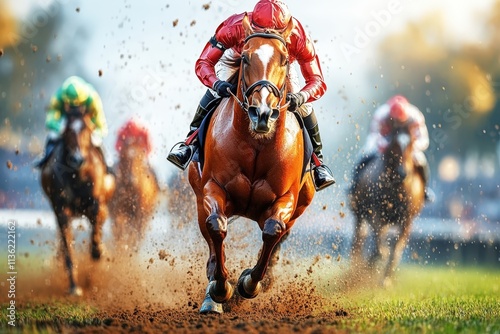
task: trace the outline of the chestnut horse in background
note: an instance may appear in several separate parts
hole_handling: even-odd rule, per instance
[[[108,209],[107,204],[115,190],[115,180],[113,175],[107,174],[107,167],[101,152],[91,143],[91,135],[94,125],[91,120],[91,115],[79,108],[75,108],[66,113],[67,123],[60,142],[45,165],[41,169],[41,182],[43,189],[51,203],[54,212],[56,216],[60,232],[62,250],[69,280],[69,294],[79,296],[84,293],[78,285],[76,267],[73,262],[73,251],[72,247],[73,239],[71,224],[72,219],[84,216],[88,219],[92,229],[91,245],[91,255],[94,260],[99,260],[102,254],[102,231],[104,223],[108,216]]]
[[[148,155],[151,149],[148,132],[143,127],[130,120],[119,132],[116,144],[116,148],[119,154],[119,160],[115,168],[117,183],[116,190],[110,204],[110,215],[112,223],[112,228],[116,244],[128,248],[136,248],[144,236],[150,221],[158,204],[160,189],[156,174],[149,163]]]
[[[368,233],[363,223],[367,223],[372,227],[375,237],[375,246],[368,259],[369,268],[374,268],[379,260],[387,261],[384,265],[382,284],[386,286],[390,285],[396,269],[400,261],[411,231],[413,219],[421,212],[424,205],[424,180],[417,171],[413,157],[413,147],[414,139],[411,135],[408,122],[403,123],[393,120],[392,131],[388,147],[360,171],[358,184],[354,184],[349,195],[351,208],[356,218],[355,231],[351,253],[353,267],[363,264],[364,243]],[[387,242],[388,231],[393,227],[397,228],[399,232],[393,242]]]
[[[252,30],[247,16],[243,21],[246,37],[239,72],[237,95],[221,101],[210,120],[207,131],[203,153],[205,158],[203,166],[198,162],[192,162],[189,167],[189,181],[196,195],[199,228],[208,245],[209,251],[206,273],[209,281],[205,298],[201,306],[200,313],[223,313],[222,305],[233,296],[233,288],[229,281],[224,242],[228,229],[228,218],[241,216],[256,221],[262,232],[263,244],[254,267],[243,271],[237,283],[238,294],[245,298],[255,298],[259,292],[275,247],[288,232],[313,199],[315,190],[310,173],[303,173],[304,157],[304,135],[295,114],[287,111],[286,95],[290,86],[287,77],[289,62],[286,41],[291,32],[292,21],[283,33],[271,32],[257,33]]]

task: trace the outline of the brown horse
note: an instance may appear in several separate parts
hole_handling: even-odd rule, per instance
[[[121,245],[135,248],[143,238],[149,222],[153,216],[154,211],[158,203],[160,189],[155,172],[149,163],[147,150],[143,146],[134,136],[127,136],[120,142],[119,159],[116,169],[117,186],[113,197],[110,203],[110,214],[115,241]]]
[[[255,298],[261,289],[261,284],[276,246],[312,201],[315,191],[310,173],[303,173],[304,153],[303,133],[295,115],[287,111],[286,96],[289,85],[287,76],[289,64],[286,40],[291,33],[292,23],[280,34],[273,32],[257,33],[252,30],[247,16],[243,21],[246,36],[239,73],[237,96],[222,101],[210,119],[204,149],[204,165],[194,162],[189,165],[189,181],[197,197],[198,225],[209,247],[209,255],[206,274],[209,282],[205,299],[200,309],[201,313],[223,313],[222,304],[230,299],[233,293],[233,286],[228,282],[229,274],[225,264],[226,259],[224,241],[227,234],[228,217],[241,216],[256,221],[262,232],[263,245],[260,251],[256,265],[251,269],[244,270],[237,284],[238,293],[245,298]]]
[[[424,181],[414,164],[413,151],[414,139],[411,135],[408,123],[393,122],[390,142],[384,153],[380,154],[366,166],[360,172],[357,184],[354,184],[349,195],[351,207],[356,219],[355,231],[351,253],[352,264],[356,266],[363,262],[364,243],[367,235],[364,223],[367,222],[373,229],[375,237],[375,247],[368,260],[369,267],[373,268],[380,259],[388,261],[383,272],[382,285],[390,285],[394,273],[400,261],[411,230],[413,220],[420,212],[424,205]],[[392,226],[400,229],[394,242],[388,244],[387,235]]]
[[[73,261],[71,219],[85,215],[92,226],[91,249],[91,255],[94,260],[99,260],[102,253],[102,231],[103,225],[108,215],[107,203],[111,197],[115,186],[115,181],[112,175],[107,174],[106,165],[101,152],[91,142],[91,133],[94,126],[91,120],[91,115],[77,108],[67,113],[67,124],[60,143],[54,150],[46,164],[41,168],[41,182],[43,189],[51,203],[54,212],[56,216],[61,238],[61,247],[64,257],[69,280],[69,293],[73,295],[82,295],[82,289],[78,286],[76,268]]]

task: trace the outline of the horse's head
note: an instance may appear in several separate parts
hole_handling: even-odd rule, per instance
[[[387,161],[397,165],[403,165],[412,161],[412,155],[414,139],[411,132],[411,125],[409,121],[402,122],[395,120],[391,120],[391,132],[389,136],[389,144],[386,150],[386,155],[389,154],[391,158]]]
[[[256,136],[266,136],[274,131],[274,125],[279,115],[281,110],[286,110],[285,100],[286,95],[287,77],[289,66],[289,60],[286,42],[293,28],[292,20],[284,31],[279,33],[275,31],[255,32],[246,15],[242,22],[246,35],[245,44],[243,48],[238,97],[242,101],[241,106],[248,114],[250,121],[250,131]]]
[[[91,145],[91,135],[93,124],[91,121],[90,116],[84,109],[78,108],[71,108],[66,113],[66,126],[62,137],[65,146],[66,158],[66,162],[69,167],[76,169],[80,168],[88,155]]]

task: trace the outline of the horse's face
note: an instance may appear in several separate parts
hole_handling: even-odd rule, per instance
[[[387,148],[387,152],[389,152],[396,158],[397,162],[402,163],[406,160],[407,157],[411,157],[413,146],[414,138],[412,137],[409,125],[405,123],[394,122],[392,125],[392,129],[390,143]]]
[[[83,113],[79,110],[71,110],[66,113],[67,121],[66,127],[63,136],[63,140],[65,145],[66,155],[66,162],[69,167],[76,169],[80,168],[88,155],[91,143],[90,137],[91,133],[91,128],[89,127],[90,121],[89,115]]]
[[[274,132],[274,125],[281,111],[285,109],[284,103],[286,93],[285,89],[286,85],[289,63],[288,52],[286,46],[286,41],[293,27],[292,22],[290,22],[289,26],[281,35],[274,32],[255,32],[252,28],[248,21],[248,16],[243,21],[243,25],[246,32],[246,39],[242,54],[242,61],[240,75],[241,94],[244,102],[244,109],[248,114],[250,121],[250,128],[251,132],[257,135],[266,135]]]

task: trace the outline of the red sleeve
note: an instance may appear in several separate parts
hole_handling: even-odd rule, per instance
[[[214,37],[223,49],[213,46],[211,42],[208,42],[205,46],[195,65],[195,72],[201,82],[208,87],[212,89],[214,82],[218,80],[214,67],[223,55],[225,49],[233,48],[243,43],[244,39],[244,32],[241,23],[241,21],[245,13],[233,15],[220,24],[215,33]]]
[[[292,57],[296,59],[299,65],[306,84],[301,90],[309,94],[309,98],[307,102],[312,102],[322,97],[326,91],[327,87],[323,76],[318,56],[317,55],[313,43],[304,30],[301,24],[294,18],[295,27],[290,40],[289,51]]]

